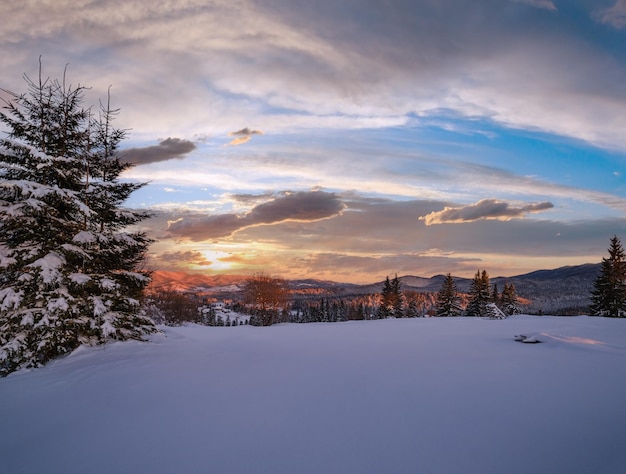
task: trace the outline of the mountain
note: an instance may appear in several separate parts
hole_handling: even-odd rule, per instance
[[[527,312],[562,314],[579,314],[587,311],[590,295],[594,281],[600,271],[601,264],[587,264],[561,267],[553,270],[541,270],[510,278],[501,279],[502,282],[507,281],[513,282],[519,295],[532,300],[527,308]],[[500,290],[502,286],[498,283]]]
[[[597,275],[601,267],[601,264],[582,264],[584,265],[572,266],[566,266],[551,270],[540,270],[515,277],[516,279],[539,280],[560,280],[572,278],[580,278],[585,280],[589,279],[593,280]]]
[[[148,289],[152,291],[166,291],[216,293],[236,293],[242,290],[248,275],[210,275],[198,273],[191,273],[180,271],[173,271],[157,270],[152,273],[152,282]],[[289,286],[292,292],[297,295],[325,296],[350,294],[359,289],[360,285],[312,279],[288,280]]]
[[[189,273],[181,271],[170,271],[158,270],[151,273],[152,281],[148,290],[157,291],[176,291],[180,292],[205,291],[219,292],[223,289],[227,289],[231,291],[239,291],[241,285],[248,276],[242,275],[210,275],[198,273]]]
[[[594,280],[600,269],[600,264],[585,264],[576,266],[567,266],[549,270],[540,270],[517,276],[491,278],[491,283],[496,284],[501,292],[505,283],[513,283],[519,295],[526,304],[523,311],[531,313],[578,314],[586,311],[589,303],[589,296]],[[225,297],[235,297],[241,290],[248,276],[244,275],[212,275],[158,270],[153,273],[150,289],[156,291],[200,292]],[[345,297],[379,293],[383,286],[383,281],[362,285],[314,279],[289,280],[288,282],[293,298],[302,299]],[[406,275],[399,278],[404,291],[428,292],[438,292],[445,277],[441,274],[430,277]],[[468,293],[472,280],[468,278],[455,277],[458,291],[462,293]]]

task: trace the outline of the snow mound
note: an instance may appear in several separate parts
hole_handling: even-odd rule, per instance
[[[63,473],[144,473],[349,474],[412,473],[548,474],[623,473],[626,460],[622,437],[626,423],[626,321],[584,317],[511,316],[497,324],[478,318],[421,318],[229,328],[196,326],[166,327],[148,343],[132,341],[79,350],[40,369],[0,378],[0,474]],[[544,341],[532,350],[510,342],[512,333]]]
[[[528,335],[521,334],[514,336],[514,340],[518,342],[534,344],[539,343],[544,343],[548,342],[552,344],[560,344],[566,346],[608,346],[605,342],[598,340],[585,337],[575,336],[569,336],[559,335],[543,332],[541,333],[532,333]]]
[[[515,335],[514,338],[515,341],[525,343],[532,343],[530,344],[546,342],[542,339],[540,334],[535,334],[531,335]]]

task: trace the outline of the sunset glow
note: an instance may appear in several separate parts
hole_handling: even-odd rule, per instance
[[[245,274],[262,271],[288,278],[316,278],[359,283],[378,281],[391,274],[429,276],[444,273],[471,277],[480,267],[493,276],[509,276],[545,268],[599,262],[612,235],[626,236],[626,1],[513,0],[466,2],[455,0],[401,2],[353,1],[140,1],[121,4],[116,1],[8,1],[0,3],[0,18],[10,18],[0,30],[1,89],[24,92],[23,73],[36,78],[40,54],[46,76],[61,77],[67,63],[67,81],[92,86],[87,98],[95,104],[111,87],[112,106],[122,108],[115,125],[130,130],[121,155],[137,164],[123,178],[147,183],[126,205],[153,211],[154,217],[143,224],[154,240],[148,264],[154,269]]]

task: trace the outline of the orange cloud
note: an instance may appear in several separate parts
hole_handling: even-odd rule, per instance
[[[237,131],[231,132],[227,135],[236,137],[228,144],[234,146],[240,145],[249,141],[250,141],[253,135],[261,135],[264,133],[259,130],[252,130],[247,127]]]

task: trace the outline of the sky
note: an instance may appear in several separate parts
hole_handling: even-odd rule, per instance
[[[468,278],[484,268],[493,277],[601,261],[613,234],[626,239],[626,0],[315,0],[134,0],[5,0],[0,3],[0,88],[17,93],[25,91],[24,73],[36,78],[41,57],[44,75],[60,79],[67,64],[67,82],[89,86],[85,103],[97,105],[110,87],[112,107],[121,109],[115,124],[129,132],[121,147],[123,158],[136,164],[122,178],[146,183],[125,205],[153,211],[154,217],[142,225],[154,240],[149,257],[150,268],[219,274],[264,272],[287,278],[314,278],[367,284],[393,274],[426,276],[447,273]]]

